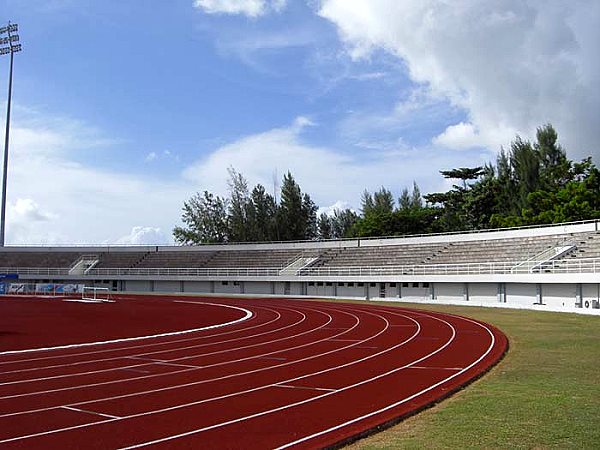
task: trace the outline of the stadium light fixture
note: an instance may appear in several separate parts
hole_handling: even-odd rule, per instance
[[[6,204],[7,178],[9,141],[10,119],[11,108],[12,86],[13,62],[14,54],[22,50],[22,46],[20,43],[20,38],[18,34],[18,24],[13,24],[9,21],[7,26],[0,27],[0,56],[10,54],[10,62],[8,88],[8,94],[5,137],[3,170],[2,189],[2,200],[0,218],[0,247],[4,247],[5,243],[5,226]]]

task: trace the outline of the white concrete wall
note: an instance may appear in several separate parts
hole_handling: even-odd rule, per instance
[[[184,281],[184,292],[201,293],[211,293],[211,281]]]
[[[597,305],[600,301],[600,284],[586,284],[582,286],[582,307],[586,308],[585,304],[589,301],[587,309],[591,309],[595,305]]]
[[[431,298],[430,295],[431,291],[429,286],[423,287],[424,283],[420,282],[404,282],[400,284],[401,298],[407,300],[413,299],[418,300],[427,300]]]
[[[124,287],[125,291],[129,291],[150,292],[151,290],[151,281],[141,280],[126,280],[124,283]]]
[[[305,283],[299,282],[291,282],[290,285],[290,295],[302,295],[303,293],[303,284]]]
[[[542,286],[542,303],[554,307],[575,307],[576,299],[576,284],[546,284]]]
[[[307,295],[312,296],[310,295],[317,296],[335,296],[335,289],[334,283],[322,282],[314,282],[312,286],[309,285],[307,288]]]
[[[464,301],[464,283],[434,283],[434,289],[436,300],[443,302],[448,301],[454,302],[455,301]]]
[[[520,305],[530,307],[536,302],[536,284],[514,283],[506,283],[506,302],[508,303]]]
[[[475,303],[481,304],[485,304],[498,303],[497,292],[497,283],[478,283],[476,284],[469,284],[468,288],[469,296],[469,301]]]
[[[241,282],[227,281],[221,282],[223,281],[215,281],[214,284],[214,293],[226,293],[233,294],[231,293],[237,294],[241,293]]]
[[[253,282],[246,281],[244,284],[244,293],[249,294],[271,294],[271,282]]]
[[[361,287],[357,285],[360,283],[351,283],[346,282],[342,283],[338,283],[337,290],[337,297],[365,297],[365,286],[363,282]],[[350,283],[353,286],[349,286]]]
[[[181,282],[177,281],[154,281],[154,292],[159,292],[172,293],[181,292]]]

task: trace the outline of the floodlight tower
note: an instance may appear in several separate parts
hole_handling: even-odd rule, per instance
[[[2,200],[0,218],[0,247],[4,247],[5,241],[5,225],[6,203],[7,180],[8,158],[9,140],[10,118],[11,107],[12,85],[13,63],[14,53],[21,51],[22,47],[19,43],[18,26],[17,24],[11,24],[9,20],[8,25],[0,28],[0,55],[10,54],[10,61],[6,123],[3,170],[2,191]]]

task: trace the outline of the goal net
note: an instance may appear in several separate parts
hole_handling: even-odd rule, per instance
[[[82,290],[82,295],[81,300],[91,302],[114,302],[111,298],[110,290],[105,287],[96,287],[84,286]]]

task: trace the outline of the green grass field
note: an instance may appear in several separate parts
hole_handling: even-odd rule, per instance
[[[352,444],[350,449],[433,448],[535,448],[539,449],[554,448],[600,449],[600,317],[584,316],[572,314],[453,306],[386,303],[392,305],[453,313],[487,322],[500,328],[509,338],[510,348],[504,359],[485,376],[445,401],[382,432]]]

